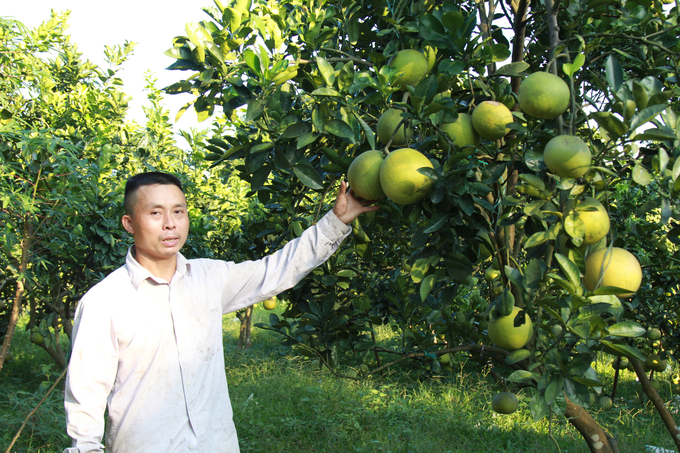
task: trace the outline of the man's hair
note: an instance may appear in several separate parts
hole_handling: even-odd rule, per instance
[[[125,211],[127,215],[132,215],[134,210],[134,196],[138,189],[144,186],[153,185],[167,185],[169,184],[177,186],[183,192],[181,181],[175,176],[170,174],[159,172],[145,172],[133,176],[128,179],[125,186],[124,203]]]

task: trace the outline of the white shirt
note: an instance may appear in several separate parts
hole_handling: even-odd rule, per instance
[[[72,350],[66,382],[65,401],[68,434],[73,439],[72,448],[65,449],[64,453],[103,452],[104,412],[107,407],[106,451],[113,453],[225,452],[236,453],[239,449],[227,387],[222,340],[222,315],[242,309],[292,287],[335,252],[351,229],[330,212],[314,226],[273,254],[261,260],[238,263],[204,259],[187,260],[178,252],[176,272],[169,283],[152,275],[137,262],[129,250],[125,265],[113,272],[84,295],[76,309],[72,337]]]

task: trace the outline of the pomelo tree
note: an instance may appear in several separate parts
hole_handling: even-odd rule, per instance
[[[451,373],[437,357],[457,352],[496,362],[504,385],[518,384],[533,388],[530,410],[536,421],[552,414],[565,416],[582,434],[591,451],[617,451],[616,442],[587,413],[595,394],[607,393],[591,363],[603,352],[628,358],[676,443],[680,444],[677,426],[642,368],[650,317],[644,316],[648,296],[666,275],[677,285],[677,274],[664,274],[660,263],[672,263],[678,236],[680,176],[677,72],[679,59],[677,6],[654,1],[588,2],[403,1],[217,1],[205,9],[206,21],[187,24],[183,35],[176,37],[166,54],[175,60],[168,68],[185,71],[166,91],[190,99],[180,115],[192,106],[200,120],[232,121],[231,130],[222,129],[210,148],[216,166],[230,162],[265,209],[265,220],[252,224],[252,241],[275,238],[273,245],[297,236],[324,212],[353,161],[365,152],[381,151],[386,162],[403,147],[426,156],[430,164],[414,163],[410,170],[432,184],[424,199],[412,200],[389,195],[380,202],[382,210],[353,224],[354,237],[322,267],[282,297],[288,304],[282,318],[271,314],[268,327],[339,375],[358,378],[399,365],[422,377]],[[603,286],[598,274],[593,287],[584,285],[588,257],[599,247],[629,249],[644,268],[641,288]],[[531,73],[550,72],[570,89],[567,109],[561,96],[542,96],[540,92],[529,97],[559,104],[520,108],[519,85]],[[515,327],[530,317],[534,336],[520,349],[509,351],[492,344],[486,326],[516,311]],[[403,68],[390,65],[401,50],[419,51],[428,61],[427,72],[403,85]],[[469,114],[481,142],[460,147],[443,126]],[[377,137],[378,119],[390,109],[401,110],[400,121],[390,139]],[[401,335],[391,350],[376,344],[373,326],[387,323]],[[663,235],[643,254],[637,227]],[[400,127],[414,129],[406,144],[391,143]],[[632,216],[645,193],[649,198],[648,212]],[[603,206],[611,225],[590,213]],[[591,245],[591,228],[606,236]],[[678,351],[675,343],[666,345],[669,354]]]

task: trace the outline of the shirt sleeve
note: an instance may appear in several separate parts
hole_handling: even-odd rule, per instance
[[[233,312],[268,298],[294,286],[315,268],[327,260],[338,248],[351,231],[351,227],[342,222],[331,210],[316,224],[305,230],[301,236],[289,242],[280,250],[260,260],[243,262],[238,264],[228,263],[222,303],[224,313]]]
[[[72,438],[72,447],[64,450],[64,453],[88,453],[105,451],[102,442],[105,427],[104,414],[108,398],[115,380],[118,354],[114,327],[110,315],[97,306],[96,302],[86,294],[80,302],[76,311],[72,336],[72,351],[65,384],[65,406],[68,435]]]

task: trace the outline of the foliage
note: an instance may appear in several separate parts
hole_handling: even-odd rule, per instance
[[[530,410],[537,421],[551,414],[566,415],[569,401],[586,408],[603,385],[592,363],[601,350],[643,359],[639,339],[653,320],[640,305],[656,306],[647,293],[662,283],[659,274],[677,278],[674,247],[663,241],[633,245],[652,231],[664,232],[672,243],[678,241],[680,162],[677,73],[680,54],[676,6],[653,2],[511,2],[509,10],[504,2],[355,1],[289,0],[282,2],[237,0],[225,3],[215,0],[216,7],[203,9],[210,18],[186,25],[186,35],[175,38],[166,54],[177,59],[168,69],[189,71],[190,75],[166,88],[167,93],[194,93],[192,104],[201,121],[214,115],[234,121],[233,133],[212,143],[214,165],[244,158],[235,168],[270,216],[250,231],[254,238],[275,231],[288,240],[317,219],[354,157],[372,148],[390,152],[390,143],[378,143],[374,132],[379,116],[389,108],[402,109],[403,121],[416,129],[409,145],[430,157],[435,169],[419,170],[435,181],[428,198],[406,207],[383,199],[379,215],[356,222],[351,243],[287,295],[290,305],[282,318],[272,314],[269,327],[337,372],[365,376],[385,368],[375,341],[375,325],[386,324],[400,331],[403,340],[393,352],[414,359],[420,377],[440,372],[437,356],[465,343],[488,344],[485,322],[517,304],[531,314],[536,330],[533,345],[503,361],[499,369],[509,381],[533,387]],[[617,289],[601,288],[590,294],[582,285],[584,224],[573,209],[584,196],[598,198],[613,217],[607,244],[629,246],[645,265],[646,287],[631,300],[616,298]],[[509,134],[499,141],[484,141],[476,148],[457,148],[439,128],[486,100],[495,100],[514,110]],[[557,119],[536,119],[518,110],[516,90],[524,75],[545,70],[561,76],[571,88],[570,109]],[[546,171],[541,152],[552,137],[565,134],[583,138],[593,154],[593,165],[582,179],[561,178]],[[427,56],[432,70],[421,82],[402,91],[390,59],[400,49],[418,49]],[[651,194],[649,208],[660,207],[660,219],[641,219],[625,192]],[[500,269],[501,277],[487,286],[478,276],[489,267]],[[675,340],[667,336],[669,349],[676,350]],[[504,17],[513,29],[503,28]]]
[[[68,15],[53,14],[51,18],[34,30],[27,30],[18,22],[1,20],[5,67],[12,72],[2,78],[5,89],[0,95],[4,121],[0,133],[2,204],[0,220],[5,237],[0,258],[3,279],[0,312],[0,338],[4,338],[19,283],[25,280],[25,297],[31,316],[26,328],[41,334],[47,340],[41,345],[62,368],[66,364],[66,352],[59,338],[71,335],[71,321],[76,304],[85,291],[121,264],[131,242],[120,225],[125,179],[140,171],[158,170],[178,174],[185,184],[192,222],[191,234],[184,252],[189,256],[212,256],[210,241],[238,227],[238,215],[248,207],[241,199],[238,184],[230,185],[227,178],[212,178],[202,152],[183,151],[176,145],[159,90],[152,77],[147,78],[148,105],[145,109],[148,121],[143,128],[125,120],[128,98],[121,90],[122,81],[116,75],[133,50],[133,44],[107,47],[105,52],[110,68],[103,70],[82,59],[76,47],[65,33]],[[195,144],[202,140],[201,132],[193,134]],[[21,268],[22,250],[26,257],[25,267]]]

